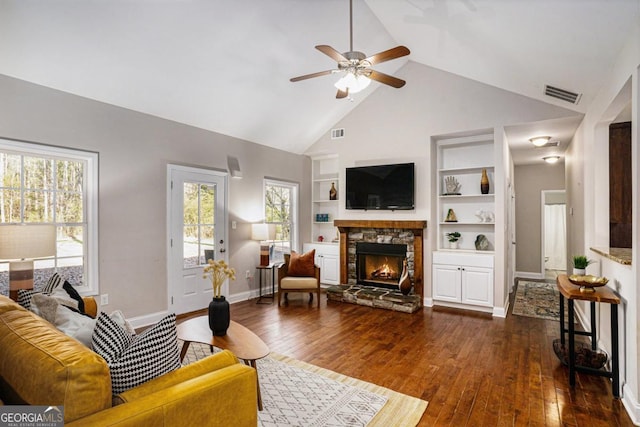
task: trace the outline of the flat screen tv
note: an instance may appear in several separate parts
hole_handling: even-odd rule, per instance
[[[414,163],[405,163],[401,164],[395,164],[359,167],[346,168],[346,209],[373,210],[409,210],[414,209]]]

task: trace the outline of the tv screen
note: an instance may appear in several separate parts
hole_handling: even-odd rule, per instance
[[[396,164],[360,167],[346,168],[346,209],[383,210],[407,210],[414,209],[414,163],[406,163],[402,164]]]

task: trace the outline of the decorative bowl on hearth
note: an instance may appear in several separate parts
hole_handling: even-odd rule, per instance
[[[608,283],[608,279],[605,277],[601,277],[590,275],[572,275],[568,277],[569,281],[575,285],[580,286],[580,291],[586,293],[591,292],[595,292],[595,288],[598,287],[604,286]]]

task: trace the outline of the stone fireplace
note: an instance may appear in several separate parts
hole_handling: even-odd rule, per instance
[[[367,275],[366,270],[374,271],[378,268],[385,269],[380,266],[374,268],[370,266],[362,266],[363,261],[358,259],[357,251],[360,244],[367,243],[363,247],[366,252],[389,249],[392,251],[386,254],[387,259],[400,274],[402,270],[402,262],[405,257],[408,262],[408,268],[413,286],[413,293],[420,297],[420,304],[422,304],[424,293],[423,263],[424,231],[427,225],[427,221],[397,220],[335,220],[334,225],[339,228],[340,238],[340,284],[360,285],[358,275]],[[373,283],[368,283],[364,285],[379,287],[387,287],[380,284],[394,285],[397,289],[398,279],[384,278],[390,274],[386,271],[373,280],[365,279],[360,280]],[[390,247],[397,244],[398,248],[390,249]],[[389,260],[391,254],[395,260]],[[361,273],[363,267],[365,272]]]
[[[358,285],[371,286],[393,289],[398,289],[398,282],[402,273],[403,263],[407,253],[407,245],[403,244],[380,243],[366,242],[356,242],[356,281]]]

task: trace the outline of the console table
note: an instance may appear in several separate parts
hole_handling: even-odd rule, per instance
[[[619,398],[619,364],[618,307],[620,300],[610,288],[605,287],[594,288],[594,292],[581,292],[580,288],[570,282],[567,274],[557,276],[557,286],[560,293],[560,323],[561,345],[565,346],[565,334],[568,334],[568,353],[569,381],[571,387],[575,386],[575,373],[579,372],[607,377],[612,379],[612,393],[615,398]],[[611,307],[611,343],[612,347],[611,364],[611,371],[580,366],[575,366],[575,335],[585,335],[591,338],[592,349],[596,350],[597,336],[595,314],[595,303],[608,303]],[[574,303],[576,300],[589,301],[591,311],[591,331],[575,331]],[[564,302],[566,297],[568,304],[568,327],[565,327]]]

